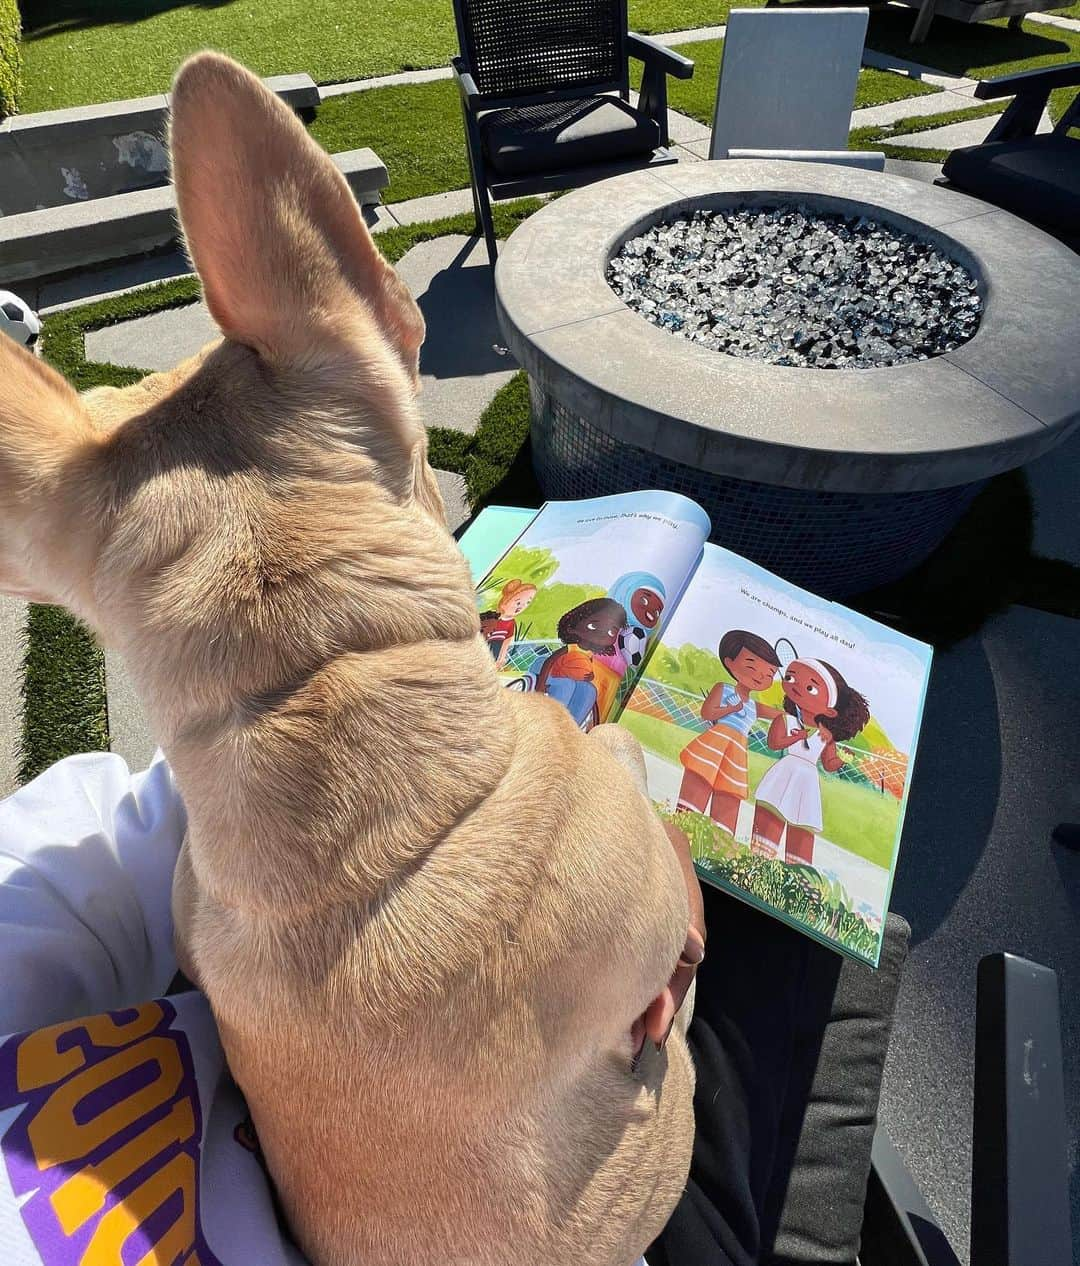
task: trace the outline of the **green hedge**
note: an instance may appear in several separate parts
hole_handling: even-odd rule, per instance
[[[16,112],[21,84],[21,73],[22,67],[19,43],[21,31],[20,17],[17,0],[0,0],[0,119]]]

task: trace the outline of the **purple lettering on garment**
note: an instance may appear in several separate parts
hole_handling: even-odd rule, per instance
[[[204,1239],[199,1213],[199,1169],[201,1156],[202,1116],[190,1046],[182,1029],[172,1027],[177,1012],[169,1002],[162,1000],[143,1006],[91,1017],[12,1037],[0,1044],[0,1111],[20,1109],[0,1139],[0,1155],[28,1235],[45,1266],[78,1266],[91,1246],[111,1259],[133,1266],[155,1249],[169,1262],[185,1262],[193,1252],[201,1266],[221,1266]]]

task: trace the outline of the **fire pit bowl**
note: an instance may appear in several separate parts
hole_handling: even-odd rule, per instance
[[[712,517],[714,540],[820,593],[842,597],[898,578],[932,552],[988,477],[1029,462],[1065,439],[1080,418],[1080,257],[1022,220],[962,194],[888,174],[818,164],[724,160],[635,173],[587,187],[550,204],[519,227],[502,250],[496,272],[497,309],[505,340],[531,379],[533,461],[545,496],[565,499],[655,486],[680,491],[700,502]],[[641,259],[661,273],[658,283],[640,278]]]

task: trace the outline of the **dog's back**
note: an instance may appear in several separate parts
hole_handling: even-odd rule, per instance
[[[187,241],[224,340],[171,374],[79,401],[56,377],[15,348],[0,351],[11,395],[0,408],[0,588],[71,605],[123,650],[189,806],[189,838],[176,878],[175,907],[182,960],[207,991],[294,1230],[315,1264],[551,1263],[628,1266],[661,1227],[684,1182],[690,1147],[691,1068],[681,1032],[631,1073],[630,1025],[667,981],[687,932],[687,899],[680,871],[657,820],[603,731],[586,739],[553,702],[501,691],[478,627],[467,570],[445,527],[414,404],[423,324],[416,306],[375,249],[344,181],[283,105],[227,59],[204,54],[180,73],[172,100],[174,177]]]

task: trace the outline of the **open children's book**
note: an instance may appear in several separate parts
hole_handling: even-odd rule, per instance
[[[640,492],[575,502],[548,502],[540,511],[491,508],[481,514],[460,542],[476,578],[482,633],[508,689],[545,692],[562,703],[583,729],[614,720],[637,736],[645,750],[650,794],[660,814],[687,831],[700,877],[840,951],[877,966],[931,661],[931,648],[830,601],[816,597],[707,540],[711,524],[701,507],[676,493]]]

